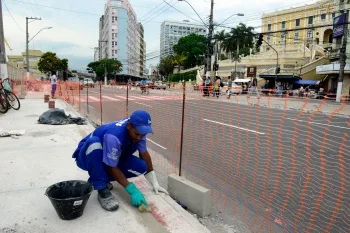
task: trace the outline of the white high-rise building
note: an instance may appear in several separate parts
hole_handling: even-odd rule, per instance
[[[142,64],[139,60],[140,56],[138,53],[137,44],[142,44],[135,38],[138,38],[137,19],[136,15],[128,0],[107,0],[105,7],[105,12],[100,21],[100,38],[99,45],[100,59],[109,58],[119,60],[123,66],[122,74],[126,74],[139,76]]]
[[[174,54],[173,47],[176,43],[177,44],[180,38],[191,34],[195,34],[207,36],[207,27],[203,25],[195,24],[197,23],[192,23],[186,20],[184,21],[165,21],[161,24],[160,43],[160,50],[161,58]]]

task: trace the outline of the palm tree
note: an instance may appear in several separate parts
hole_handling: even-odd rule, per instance
[[[225,37],[226,37],[222,44],[222,48],[228,53],[231,55],[231,58],[237,58],[239,55],[244,54],[246,55],[247,48],[252,48],[253,46],[253,40],[254,36],[253,32],[254,28],[252,27],[247,27],[245,24],[241,23],[235,28],[231,29],[230,33],[226,33]]]
[[[213,38],[215,39],[218,46],[219,58],[220,60],[222,48],[222,44],[226,37],[226,33],[225,30],[221,30],[223,31],[217,32],[216,33]]]

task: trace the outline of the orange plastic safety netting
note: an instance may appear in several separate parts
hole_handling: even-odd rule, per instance
[[[62,83],[58,89],[60,96],[98,124],[120,119],[126,117],[137,109],[145,109],[151,113],[153,122],[154,134],[148,136],[147,144],[152,151],[156,170],[162,174],[160,180],[166,182],[166,174],[179,173],[180,161],[180,154],[182,154],[182,175],[188,179],[210,189],[214,200],[215,209],[252,232],[350,232],[349,208],[350,198],[349,180],[350,176],[350,103],[347,96],[343,96],[341,103],[336,103],[331,97],[319,99],[309,96],[291,95],[285,92],[277,93],[260,92],[261,98],[247,94],[233,95],[228,99],[224,91],[217,97],[211,93],[209,97],[202,96],[201,88],[186,84],[185,96],[181,84],[166,90],[144,89],[132,85],[128,90],[126,86],[106,86],[97,84],[93,86],[80,88],[68,83]],[[182,128],[182,116],[184,112],[184,123]]]

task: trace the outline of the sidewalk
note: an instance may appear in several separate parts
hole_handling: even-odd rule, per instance
[[[105,212],[97,201],[97,192],[93,192],[89,200],[82,217],[69,221],[60,220],[49,200],[44,194],[47,187],[57,182],[76,179],[88,180],[87,173],[78,169],[71,156],[79,140],[94,129],[92,125],[69,125],[57,126],[36,124],[39,116],[48,109],[48,104],[44,103],[43,96],[39,99],[32,99],[29,92],[27,98],[21,101],[21,109],[17,111],[11,110],[6,114],[0,116],[0,128],[7,130],[26,130],[25,135],[16,137],[0,137],[1,148],[0,159],[0,215],[3,219],[0,223],[0,233],[8,232],[15,233],[33,232],[37,233],[52,232],[109,232],[150,232],[154,233],[161,232],[179,232],[200,233],[210,232],[196,218],[183,209],[173,200],[168,196],[162,194],[155,195],[144,177],[134,180],[136,184],[143,192],[149,203],[155,203],[153,213],[142,213],[136,208],[131,205],[128,195],[121,186],[114,182],[113,194],[119,198],[120,208],[115,212]],[[67,115],[79,116],[72,108],[61,100],[56,100],[56,108],[64,109]]]

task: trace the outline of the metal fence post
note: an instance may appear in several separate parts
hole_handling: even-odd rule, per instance
[[[101,118],[101,126],[103,124],[103,120],[102,115],[103,117],[102,103],[102,84],[100,81],[100,104]]]
[[[87,85],[87,114],[89,114],[89,94],[88,89],[89,91],[89,86],[87,83],[86,87]]]
[[[125,89],[127,89],[126,96],[126,118],[128,118],[128,102],[129,98],[128,100],[129,93],[129,89],[127,84],[127,88]]]
[[[81,88],[81,84],[79,80],[78,88],[79,98],[79,104],[78,102],[79,106],[78,105],[79,108],[79,113],[81,110],[81,90],[80,92]]]
[[[180,157],[179,172],[179,176],[183,175],[182,174],[182,165],[183,149],[183,145],[184,129],[184,118],[185,108],[186,92],[186,81],[184,81],[183,84],[183,98],[182,113],[181,134],[180,151]]]

